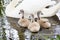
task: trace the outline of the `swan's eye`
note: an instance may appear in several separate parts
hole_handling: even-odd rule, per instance
[[[53,6],[54,5],[49,5],[44,8],[49,8]]]
[[[20,14],[20,13],[19,12],[19,14]]]
[[[36,23],[37,21],[37,19],[39,18],[35,18]]]
[[[49,8],[51,6],[47,6],[44,8]]]
[[[43,15],[42,11],[40,14]]]

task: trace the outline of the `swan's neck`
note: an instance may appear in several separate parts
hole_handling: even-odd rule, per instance
[[[38,11],[37,14],[38,20],[40,20],[40,15],[41,11]]]

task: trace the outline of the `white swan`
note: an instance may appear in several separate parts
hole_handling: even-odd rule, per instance
[[[56,2],[49,0],[25,0],[21,1],[23,0],[19,0],[15,1],[17,0],[12,0],[12,1],[6,8],[6,12],[5,10],[6,16],[17,18],[20,18],[20,16],[19,12],[22,8],[25,12],[25,17],[28,18],[28,16],[32,13],[36,14],[38,10],[39,11],[42,10],[44,8],[49,5],[54,5],[52,4]],[[22,1],[22,3],[20,3],[16,8],[15,6],[19,3],[17,2]]]

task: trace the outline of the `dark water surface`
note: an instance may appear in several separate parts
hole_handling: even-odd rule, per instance
[[[7,17],[8,18],[8,20],[13,28],[15,28],[17,30],[20,38],[20,40],[24,40],[25,39],[25,40],[36,40],[36,39],[39,39],[39,40],[41,39],[44,40],[45,38],[41,36],[49,36],[50,37],[57,34],[60,34],[60,21],[58,20],[57,16],[53,16],[53,17],[48,18],[51,24],[52,24],[51,28],[48,29],[45,29],[44,28],[42,30],[37,33],[31,33],[29,30],[25,28],[22,28],[18,25],[18,23],[17,23],[19,19],[16,19],[16,18]],[[29,37],[29,36],[31,36]],[[25,34],[24,34],[25,33]],[[25,35],[25,36],[24,35]],[[27,37],[27,38],[26,38]]]

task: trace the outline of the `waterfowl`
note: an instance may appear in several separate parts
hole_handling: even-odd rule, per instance
[[[28,26],[30,22],[28,19],[24,18],[24,11],[22,10],[20,10],[21,15],[22,13],[22,17],[23,18],[19,19],[18,24],[23,27],[28,27]]]
[[[40,30],[40,26],[39,23],[37,23],[34,19],[34,15],[32,15],[32,22],[29,24],[28,29],[32,32],[38,32]]]
[[[42,17],[49,17],[49,16],[51,17],[52,16],[55,15],[56,13],[54,13],[55,12],[59,9],[60,4],[59,5],[58,4],[56,6],[58,6],[58,7],[53,6],[53,8],[45,9],[45,7],[50,5],[54,5],[55,3],[54,1],[51,1],[51,0],[23,0],[23,1],[22,0],[18,0],[16,1],[16,0],[13,0],[6,6],[6,10],[5,10],[6,16],[8,16],[8,17],[13,17],[13,18],[20,18],[20,14],[19,13],[20,10],[23,9],[25,13],[25,18],[28,18],[29,16],[32,13],[36,14],[37,13],[37,11],[42,11],[44,15],[41,15]],[[48,13],[48,12],[51,12],[51,13]],[[21,3],[19,3],[20,1]],[[52,11],[54,11],[53,13]],[[50,16],[49,14],[51,14]],[[54,9],[57,9],[57,10]],[[53,9],[53,10],[52,10]],[[49,11],[48,11],[49,10]],[[51,10],[51,11],[50,10]]]
[[[41,11],[38,11],[37,14],[39,20],[37,21],[40,25],[41,27],[46,28],[50,28],[51,26],[51,24],[47,18],[43,18],[39,16],[39,15]]]

